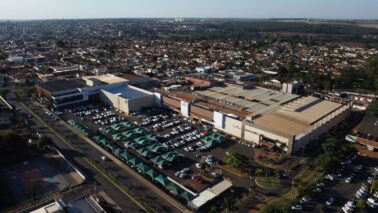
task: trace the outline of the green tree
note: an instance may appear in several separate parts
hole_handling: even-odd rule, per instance
[[[11,149],[18,150],[22,150],[26,149],[27,144],[26,143],[22,136],[13,131],[6,131],[0,133],[0,141],[7,147]]]
[[[316,160],[316,165],[321,167],[324,171],[328,171],[333,169],[338,166],[338,162],[333,155],[328,153],[324,153],[320,155],[319,155]]]
[[[246,165],[248,161],[247,157],[236,152],[232,150],[230,151],[229,151],[225,158],[225,163],[229,166],[235,168],[242,168]]]
[[[336,78],[336,84],[338,88],[347,89],[351,89],[354,87],[360,87],[359,81],[355,81],[361,76],[358,75],[360,75],[358,71],[352,68],[347,68],[349,69],[344,69],[340,71],[340,75],[337,77]]]
[[[8,54],[7,54],[4,52],[0,52],[0,60],[4,60],[8,58],[9,57]]]
[[[263,172],[263,169],[259,168],[258,167],[255,171],[255,176],[259,177],[262,176]]]
[[[370,90],[374,89],[378,89],[378,56],[373,56],[368,59],[367,63],[364,68],[364,73],[365,77],[364,82],[365,87],[368,87],[365,89],[370,89]]]
[[[378,180],[374,180],[371,186],[371,192],[374,192],[378,190]]]
[[[219,206],[215,205],[216,206],[212,206],[209,211],[209,213],[219,213],[220,211]]]
[[[366,114],[369,115],[374,116],[378,116],[378,100],[375,100],[371,102],[368,107],[366,111]]]
[[[56,45],[58,46],[56,47],[63,48],[65,47],[65,42],[60,40],[58,41],[57,41]]]
[[[338,140],[336,138],[332,137],[333,138],[328,138],[322,145],[323,150],[327,153],[333,153],[335,152],[340,148]]]
[[[6,95],[11,91],[8,89],[0,88],[0,96],[4,97],[8,96]]]
[[[233,201],[231,197],[230,196],[226,196],[225,198],[224,196],[223,202],[224,200],[225,207],[227,210],[231,210],[232,209]]]
[[[47,148],[49,146],[53,144],[53,142],[51,138],[45,135],[41,136],[38,140],[36,146],[37,144],[37,149],[41,151],[45,151]]]
[[[357,201],[356,206],[359,211],[360,212],[364,212],[364,211],[366,207],[366,201],[361,199]]]

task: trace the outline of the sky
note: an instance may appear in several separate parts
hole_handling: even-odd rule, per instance
[[[223,18],[311,18],[334,19],[378,19],[378,0],[0,0],[0,19],[6,20],[15,19],[63,19],[86,18],[146,18],[174,17]]]

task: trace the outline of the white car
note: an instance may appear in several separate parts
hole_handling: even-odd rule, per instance
[[[334,203],[335,199],[334,197],[330,197],[326,202],[326,205],[329,206],[330,206]]]
[[[215,171],[211,173],[212,177],[214,178],[218,178],[220,176],[220,172],[216,171]]]
[[[327,180],[334,181],[334,176],[331,174],[327,174],[326,177]]]
[[[367,202],[372,204],[377,207],[378,206],[378,202],[373,198],[371,198],[371,197],[367,199]]]
[[[361,188],[357,191],[360,193],[367,193],[367,189],[365,188]]]
[[[196,168],[201,169],[202,168],[202,164],[198,163],[195,164]]]
[[[349,178],[346,178],[345,183],[351,183],[352,182],[352,178],[351,177],[347,177]]]
[[[300,205],[295,205],[290,208],[293,210],[302,211],[303,209],[304,208]]]
[[[366,203],[370,206],[370,207],[374,209],[378,207],[378,206],[373,204],[369,202]]]
[[[364,198],[367,196],[367,192],[362,192],[358,191],[355,196],[359,199]]]
[[[182,173],[177,177],[183,178],[187,177],[187,174],[186,173]]]
[[[370,184],[372,184],[372,183],[374,179],[374,177],[370,176],[367,178],[367,182]]]
[[[372,195],[377,198],[378,198],[378,191],[377,191]]]
[[[301,198],[300,203],[305,204],[309,203],[311,200],[311,198],[307,196],[305,196]]]
[[[349,209],[354,209],[355,207],[354,202],[353,201],[349,201],[343,206]]]
[[[351,209],[348,208],[344,206],[345,207],[342,207],[343,212],[346,213],[351,213],[352,212]]]

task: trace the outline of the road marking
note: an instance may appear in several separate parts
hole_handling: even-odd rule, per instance
[[[59,121],[65,126],[69,129],[82,139],[87,142],[93,147],[99,151],[114,162],[117,165],[123,169],[127,171],[138,180],[147,186],[154,191],[159,195],[164,198],[167,202],[171,204],[182,212],[186,212],[187,210],[184,206],[179,203],[171,198],[171,197],[164,192],[159,189],[153,184],[147,180],[145,178],[135,171],[127,166],[122,162],[111,154],[95,143],[92,140],[78,132],[77,130],[70,126],[65,122],[63,121]]]
[[[90,161],[85,157],[83,157],[85,161],[89,164],[97,171],[101,174],[117,188],[128,197],[136,204],[145,211],[148,212],[149,212],[146,208],[137,201],[130,195],[126,192],[116,183],[111,179],[104,173],[100,170]],[[27,107],[24,103],[20,102],[19,102],[23,107],[49,129],[54,133],[55,133],[57,137],[63,141],[64,143],[70,147],[75,151],[75,147],[64,138],[37,115]]]

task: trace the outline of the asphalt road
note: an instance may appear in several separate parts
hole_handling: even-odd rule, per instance
[[[87,161],[81,156],[70,146],[62,140],[55,134],[49,130],[47,126],[46,126],[36,118],[32,116],[31,120],[35,123],[36,131],[42,132],[53,139],[55,144],[60,150],[69,160],[77,165],[80,171],[84,173],[88,181],[96,186],[96,191],[103,191],[108,194],[110,198],[116,202],[123,212],[145,212],[142,208],[129,198],[118,188],[109,180]],[[26,109],[16,102],[13,102],[16,106],[20,108],[22,113],[23,112],[29,113]],[[32,107],[32,111],[39,109]]]
[[[69,140],[74,142],[76,146],[77,146],[91,158],[94,159],[104,167],[108,173],[118,177],[118,181],[125,185],[135,194],[140,198],[151,208],[158,212],[181,212],[182,210],[177,208],[176,206],[166,200],[161,198],[167,196],[166,194],[158,193],[140,180],[125,170],[118,166],[113,162],[109,160],[105,161],[101,160],[102,153],[96,149],[86,142],[75,133],[65,127],[61,122],[53,120],[51,117],[46,115],[45,117],[55,128],[60,129]],[[33,111],[37,111],[41,114],[45,114],[45,111],[39,106],[34,103],[30,103],[29,106]],[[67,154],[81,158],[74,150],[68,150],[72,153]],[[112,198],[116,196],[111,196],[112,190],[108,189],[108,193]],[[127,212],[131,212],[126,206]],[[114,200],[119,203],[115,198]]]

